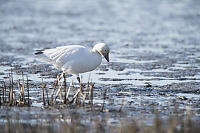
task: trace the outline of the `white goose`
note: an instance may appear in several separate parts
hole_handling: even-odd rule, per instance
[[[91,71],[95,69],[100,65],[102,60],[102,55],[109,63],[109,47],[104,43],[99,43],[95,45],[92,50],[80,45],[72,45],[57,47],[52,49],[36,50],[35,55],[39,56],[40,57],[45,61],[46,61],[51,64],[52,64],[58,69],[63,71],[63,73],[73,74],[77,75],[77,79],[80,83],[79,73],[82,73]]]

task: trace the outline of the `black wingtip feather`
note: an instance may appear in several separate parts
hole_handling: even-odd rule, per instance
[[[46,49],[50,49],[49,48],[45,48],[43,49],[35,50],[35,53],[33,54],[38,55],[43,54],[43,53]]]
[[[39,51],[37,50],[34,54],[36,55],[43,54],[43,51]]]

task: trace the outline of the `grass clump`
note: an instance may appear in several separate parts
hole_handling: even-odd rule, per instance
[[[198,121],[192,120],[188,115],[187,119],[186,119],[182,117],[170,117],[165,121],[163,120],[159,117],[155,115],[154,121],[151,125],[147,125],[142,122],[142,120],[134,120],[127,122],[126,120],[122,121],[121,121],[120,125],[111,125],[105,121],[97,119],[92,120],[90,124],[85,124],[81,122],[81,119],[75,117],[71,117],[70,121],[67,119],[57,120],[57,118],[49,120],[42,121],[38,121],[37,124],[22,123],[16,119],[14,123],[13,120],[8,118],[4,125],[0,125],[0,133],[17,133],[21,132],[32,133],[52,133],[56,132],[63,133],[69,132],[70,133],[77,133],[82,132],[91,133],[96,132],[123,133],[196,133],[200,131],[200,122]],[[54,122],[57,121],[56,123]]]

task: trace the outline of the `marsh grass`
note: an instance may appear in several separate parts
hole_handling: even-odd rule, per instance
[[[47,88],[47,83],[44,82],[43,78],[41,78],[41,85],[36,88],[41,88],[41,97],[43,106],[53,106],[59,104],[76,104],[78,105],[93,104],[93,91],[94,83],[88,81],[84,86],[81,82],[79,85],[79,87],[75,87],[72,81],[69,86],[67,86],[66,77],[64,73],[63,75],[63,79],[61,79],[58,75],[53,86],[53,90],[52,92],[50,88]],[[17,79],[17,81],[14,81],[12,69],[11,71],[8,75],[8,76],[2,84],[0,95],[0,105],[3,106],[31,106],[29,83],[28,75],[26,75],[26,81],[25,81],[23,72],[19,74],[19,77],[22,77]],[[76,91],[72,95],[72,89]],[[17,86],[15,85],[17,82]]]
[[[25,74],[21,73],[21,79],[19,78],[15,83],[14,79],[12,69],[11,71],[8,75],[7,79],[5,79],[5,80],[1,86],[0,101],[0,105],[9,106],[30,106],[30,101],[29,84],[29,80],[27,75],[26,84],[25,86],[25,82],[24,75]],[[17,87],[14,87],[14,84],[17,84]],[[27,95],[26,97],[25,95],[25,91]]]
[[[170,117],[165,121],[156,113],[152,125],[146,125],[141,119],[140,121],[133,119],[132,121],[120,120],[119,121],[120,124],[113,125],[102,119],[103,120],[96,119],[90,120],[90,124],[83,122],[82,118],[71,116],[70,121],[65,118],[57,118],[57,117],[45,120],[38,121],[37,123],[23,123],[18,119],[14,119],[7,116],[3,123],[4,124],[0,123],[0,133],[18,133],[22,132],[33,133],[52,133],[57,132],[62,133],[66,133],[92,132],[90,133],[97,132],[129,133],[196,133],[200,131],[200,121],[196,121],[190,118],[190,113],[185,117],[176,116]],[[62,81],[58,75],[52,89],[46,87],[48,86],[42,78],[41,83],[37,88],[41,88],[41,101],[44,107],[54,107],[58,105],[76,105],[76,108],[88,106],[93,110],[94,102],[94,83],[88,81],[86,84],[79,83],[79,87],[75,86],[72,81],[67,87],[66,77],[64,74]],[[0,106],[31,106],[30,92],[30,87],[28,75],[25,75],[21,72],[17,81],[14,81],[12,69],[7,78],[4,82],[2,82],[0,94]],[[108,90],[105,88],[103,91],[101,99],[103,100],[102,106],[98,108],[98,111],[102,113],[113,113],[106,109],[105,103],[108,97]],[[123,113],[124,98],[123,96],[121,103],[118,110],[115,111],[118,113]],[[108,117],[103,119],[109,119]],[[92,111],[97,111],[95,109]]]
[[[170,117],[166,120],[164,121],[158,116],[160,115],[155,114],[154,120],[151,126],[146,124],[141,121],[133,119],[132,121],[125,121],[127,120],[120,121],[120,125],[111,125],[106,121],[97,119],[91,120],[91,124],[85,124],[81,122],[81,118],[73,117],[72,116],[70,122],[66,119],[61,119],[57,120],[58,118],[42,121],[38,121],[37,124],[21,123],[19,119],[14,120],[7,117],[7,120],[4,125],[0,125],[0,133],[19,133],[23,132],[30,133],[53,133],[57,132],[62,133],[77,133],[81,132],[92,133],[94,132],[99,133],[107,132],[108,133],[198,133],[200,130],[200,122],[198,121],[192,120],[189,115],[188,115],[186,119],[182,117]]]

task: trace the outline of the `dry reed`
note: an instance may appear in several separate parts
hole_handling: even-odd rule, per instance
[[[80,86],[74,94],[71,94],[71,88],[76,88],[73,84],[73,82],[70,83],[69,87],[67,87],[66,77],[64,73],[63,74],[63,82],[61,78],[61,77],[57,76],[56,81],[55,80],[53,91],[48,91],[49,89],[46,84],[42,77],[41,85],[41,89],[42,89],[41,93],[41,97],[43,105],[44,106],[52,106],[57,103],[62,104],[70,104],[75,103],[78,105],[84,105],[86,102],[84,102],[88,100],[91,105],[93,102],[93,91],[94,83],[89,83],[89,82],[85,85],[83,85],[80,81]],[[30,98],[31,96],[29,90],[30,92],[29,79],[27,74],[26,76],[26,83],[24,77],[24,72],[20,73],[21,79],[19,77],[16,82],[15,80],[14,82],[13,72],[11,69],[11,71],[8,75],[8,82],[5,78],[5,81],[3,82],[1,91],[0,96],[0,105],[2,105],[7,106],[5,105],[14,106],[31,106],[31,102]],[[13,84],[17,83],[17,86]],[[56,100],[59,98],[59,101]],[[27,91],[25,94],[25,90]],[[89,93],[87,92],[89,89]]]
[[[0,99],[1,103],[0,105],[17,106],[30,106],[30,98],[28,77],[27,75],[27,79],[26,86],[25,84],[24,75],[25,74],[21,73],[21,79],[18,79],[15,83],[14,79],[13,71],[11,70],[7,77],[8,81],[5,79],[2,86],[3,86],[1,90],[2,90],[1,96]],[[25,86],[27,87],[27,100],[25,97]],[[17,83],[17,87],[13,85],[16,85],[14,84]],[[22,83],[20,82],[22,79]],[[18,92],[19,94],[16,93]]]

